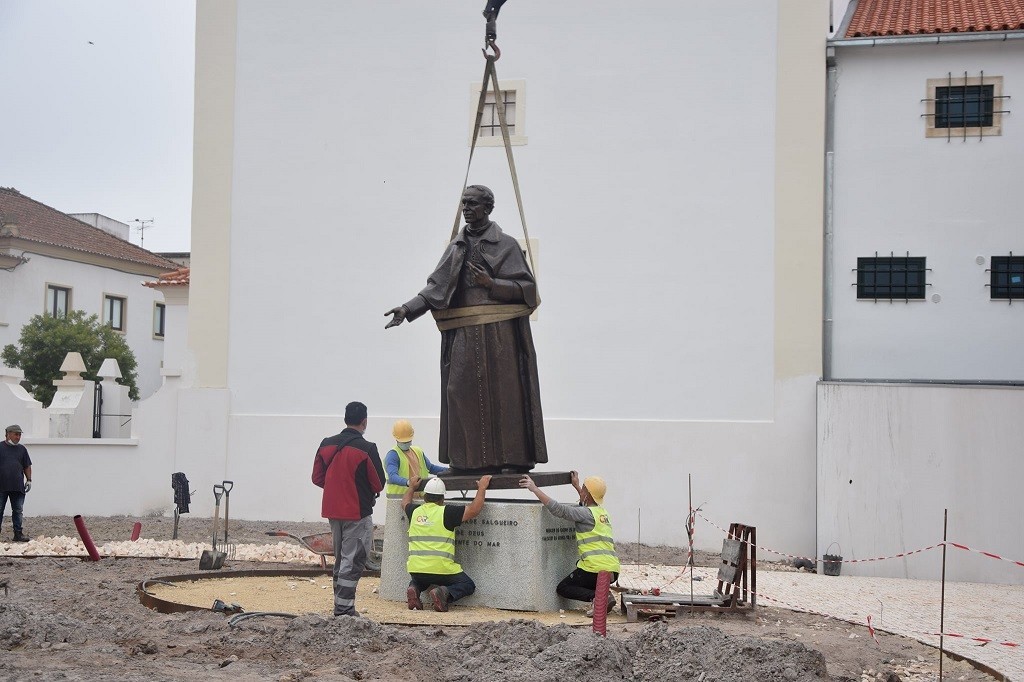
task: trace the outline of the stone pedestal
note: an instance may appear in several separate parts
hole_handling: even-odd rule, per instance
[[[457,603],[523,611],[556,611],[560,608],[569,608],[571,603],[558,597],[555,591],[557,584],[574,569],[577,559],[575,529],[572,523],[555,517],[536,500],[504,500],[488,498],[479,516],[456,529],[456,559],[476,584],[476,592]],[[403,513],[400,499],[392,498],[387,501],[380,593],[382,598],[404,602],[410,578],[406,568],[408,552],[408,522]],[[447,499],[445,505],[468,505],[469,501]]]

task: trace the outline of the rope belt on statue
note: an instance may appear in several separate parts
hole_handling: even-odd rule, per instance
[[[485,59],[485,66],[466,172],[450,239],[454,240],[459,231],[462,205],[461,199],[467,185],[474,152],[481,128],[489,80],[494,94],[494,103],[498,116],[501,132],[522,226],[530,268],[536,280],[536,270],[525,217],[518,177],[514,161],[506,117],[505,106],[496,75],[495,62],[501,57],[501,52],[495,43],[496,33],[495,23],[497,12],[504,0],[497,1],[491,0],[485,10],[485,17],[489,19],[485,34],[485,45],[483,52]],[[494,54],[488,54],[488,47]]]
[[[480,305],[431,311],[439,330],[443,331],[470,326],[499,322],[531,315],[535,308],[522,303],[516,304]]]

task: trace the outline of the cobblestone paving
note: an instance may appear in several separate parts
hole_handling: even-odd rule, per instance
[[[863,636],[869,636],[866,626],[869,614],[879,639],[892,632],[938,647],[940,626],[941,584],[937,581],[826,575],[800,572],[760,570],[757,574],[757,604],[820,613],[865,626]],[[995,640],[989,644],[946,636],[943,644],[947,650],[981,663],[1017,682],[1024,682],[1024,646],[1011,647],[997,644],[1004,641],[1024,644],[1024,586],[946,582],[945,632]],[[678,566],[623,565],[619,580],[619,586],[635,589],[661,588],[663,592],[690,594],[690,576]],[[694,595],[710,595],[716,587],[716,568],[694,568]]]

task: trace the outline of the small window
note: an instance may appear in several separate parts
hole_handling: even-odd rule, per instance
[[[857,259],[857,299],[877,300],[882,299],[891,301],[897,299],[908,300],[925,298],[925,290],[928,285],[925,280],[926,269],[926,257],[880,257],[876,256]]]
[[[499,81],[499,91],[505,111],[505,117],[512,145],[524,145],[528,142],[525,133],[525,80],[512,80],[510,81]],[[503,142],[494,90],[487,90],[477,146],[503,146]],[[474,129],[481,88],[481,83],[476,83],[473,87],[471,101],[470,136]]]
[[[53,285],[48,285],[47,290],[46,313],[55,318],[66,318],[70,308],[71,292],[70,288]]]
[[[500,121],[494,93],[489,91],[485,97],[485,104],[481,122],[480,137],[488,137],[501,136]],[[503,90],[499,92],[503,101],[506,124],[511,136],[516,134],[515,124],[516,120],[516,90]]]
[[[990,280],[990,293],[991,299],[1006,300],[1010,301],[1024,299],[1024,256],[1014,256],[1012,254],[1008,256],[995,256],[991,257]]]
[[[937,87],[935,93],[935,128],[945,128],[989,127],[993,122],[993,94],[994,86],[990,85],[953,86]]]
[[[104,298],[104,314],[103,319],[105,323],[117,331],[125,331],[125,317],[126,299],[122,297],[107,295]]]
[[[969,137],[978,138],[1001,135],[1001,115],[1009,112],[1006,108],[1009,98],[1003,95],[1003,76],[986,76],[983,72],[977,76],[954,77],[950,73],[944,78],[928,79],[925,98],[926,112],[922,115],[926,123],[926,137],[940,137],[949,140],[955,137],[965,139]]]
[[[153,324],[153,336],[156,338],[164,338],[165,332],[165,318],[166,308],[164,303],[155,303],[154,307]]]

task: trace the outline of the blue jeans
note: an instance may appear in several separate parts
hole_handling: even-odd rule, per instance
[[[12,511],[12,518],[14,533],[18,535],[22,534],[23,526],[23,508],[26,495],[24,492],[8,491],[0,491],[0,524],[5,513],[8,499],[10,499]]]
[[[462,598],[473,594],[475,590],[475,583],[464,571],[457,574],[437,574],[415,573],[410,574],[411,580],[410,585],[415,587],[420,593],[426,590],[432,585],[441,585],[447,587],[451,598],[449,602],[454,602]]]

